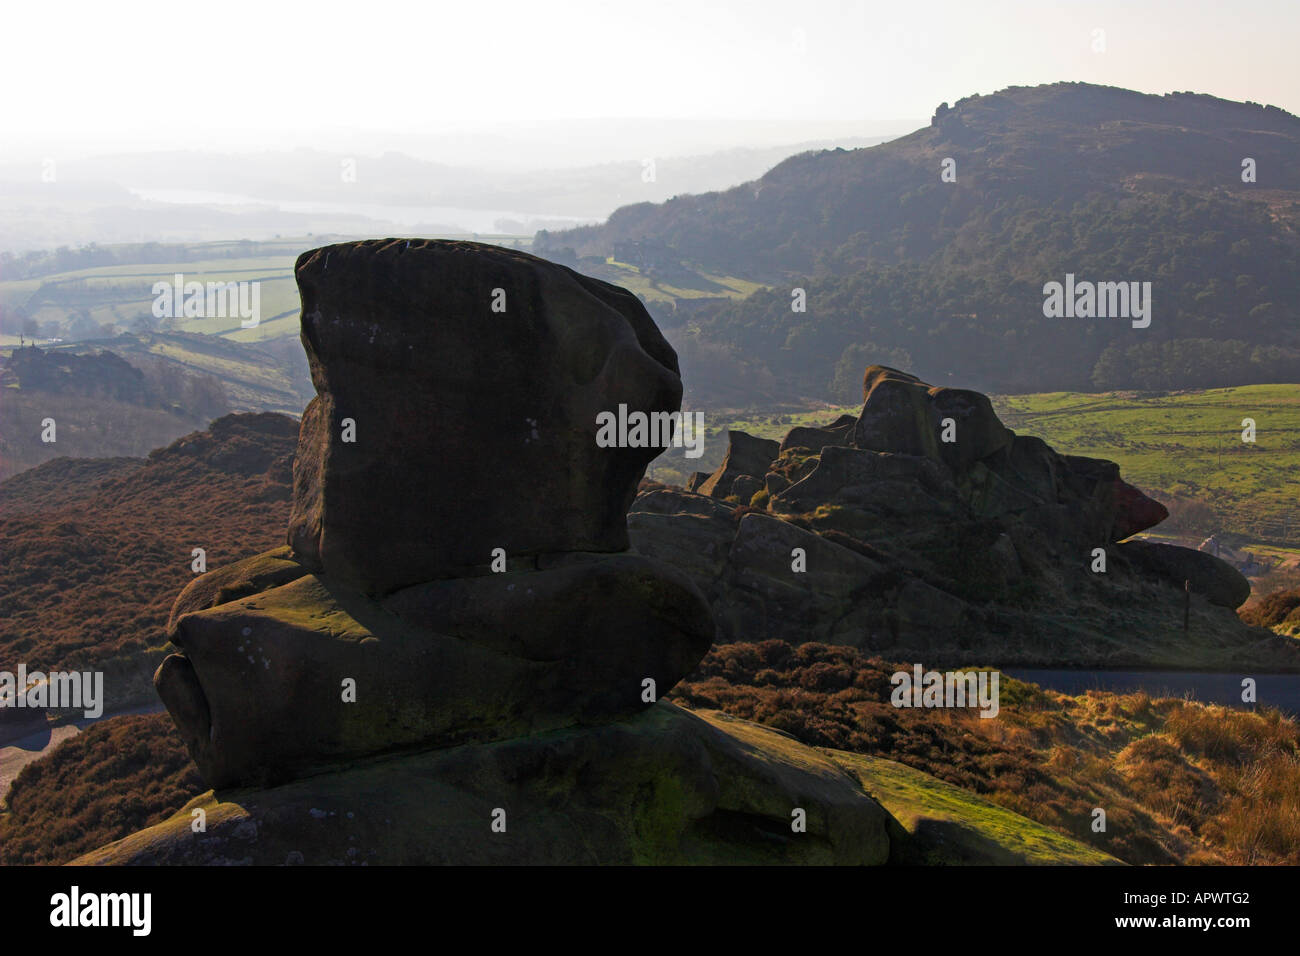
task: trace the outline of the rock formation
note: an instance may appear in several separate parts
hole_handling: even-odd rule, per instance
[[[692,714],[663,700],[635,719],[592,728],[560,730],[506,740],[383,757],[265,790],[227,791],[203,795],[171,819],[80,858],[78,864],[668,864],[685,863],[884,864],[902,837],[891,817],[867,792],[847,754],[807,747],[776,731],[717,713]],[[195,835],[189,828],[194,808],[205,811],[207,832]],[[793,811],[806,813],[806,830],[792,830]]]
[[[295,494],[286,547],[199,577],[176,601],[169,636],[183,654],[167,658],[155,683],[207,780],[219,786],[285,779],[318,764],[409,746],[493,740],[578,724],[606,722],[644,711],[647,680],[662,694],[693,668],[715,636],[710,612],[695,586],[682,573],[626,551],[625,511],[654,448],[599,448],[593,438],[597,412],[623,404],[645,412],[678,410],[681,392],[675,355],[633,295],[549,263],[494,246],[417,240],[342,244],[302,255],[296,268],[303,299],[303,336],[318,393],[303,416],[294,468]]]
[[[751,452],[762,445],[748,435],[730,433],[731,450],[719,470],[696,484],[698,493],[660,489],[637,498],[629,518],[634,546],[642,553],[685,570],[704,589],[718,619],[720,640],[846,643],[898,659],[956,665],[1209,667],[1256,666],[1300,670],[1298,648],[1241,623],[1233,612],[1249,595],[1249,584],[1230,566],[1205,553],[1127,538],[1164,520],[1165,508],[1122,480],[1113,462],[1058,454],[1038,438],[1017,435],[999,421],[988,399],[975,391],[932,387],[898,370],[874,366],[865,371],[862,414],[819,428],[792,428],[771,460]],[[768,496],[732,497],[748,510],[720,500],[742,486],[767,490]],[[1189,633],[1183,633],[1184,581],[1193,596]]]
[[[655,447],[601,448],[594,438],[602,410],[677,411],[681,393],[676,357],[634,296],[522,253],[469,243],[389,240],[336,245],[304,254],[296,267],[303,298],[303,337],[318,394],[301,421],[288,545],[204,574],[180,594],[168,626],[177,653],[160,665],[154,683],[205,779],[218,790],[199,801],[210,821],[206,836],[190,832],[187,813],[90,855],[84,862],[886,862],[891,819],[849,769],[779,733],[720,715],[693,715],[659,699],[696,665],[716,636],[712,612],[685,571],[627,549],[626,510]]]
[[[746,478],[758,484],[753,476],[766,472],[768,466],[779,454],[779,444],[774,441],[756,438],[743,432],[729,431],[729,446],[725,458],[716,472],[701,483],[698,488],[699,493],[721,498],[738,492],[733,486],[737,479]],[[743,500],[748,500],[748,496],[742,495]]]

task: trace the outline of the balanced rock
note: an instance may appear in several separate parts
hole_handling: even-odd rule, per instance
[[[393,240],[342,244],[308,253],[299,259],[303,336],[318,393],[301,421],[288,545],[196,578],[175,602],[168,635],[182,653],[166,658],[154,683],[206,781],[216,787],[276,783],[354,758],[397,750],[500,740],[568,727],[600,725],[641,713],[695,667],[716,636],[712,614],[697,586],[681,570],[627,551],[626,510],[655,447],[602,447],[596,442],[598,412],[677,412],[681,393],[676,357],[634,296],[535,257],[474,243]]]

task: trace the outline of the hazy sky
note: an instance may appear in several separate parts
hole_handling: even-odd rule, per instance
[[[775,121],[774,142],[806,128],[811,139],[833,125],[874,122],[901,133],[926,122],[938,102],[1012,86],[1076,79],[1158,93],[1191,90],[1300,110],[1300,74],[1292,47],[1300,33],[1300,3],[1288,0],[1241,3],[1151,0],[1029,2],[796,0],[719,3],[703,0],[464,2],[277,2],[270,0],[48,3],[22,1],[6,4],[4,56],[0,57],[0,151],[13,157],[104,148],[147,149],[203,146],[242,151],[294,145],[332,147],[348,135],[372,150],[409,146],[402,136],[458,128],[598,117],[765,119]],[[1093,51],[1095,29],[1104,30],[1105,52]]]

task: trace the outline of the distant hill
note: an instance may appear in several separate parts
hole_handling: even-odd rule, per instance
[[[1277,108],[1188,93],[1154,96],[1084,83],[1012,88],[939,106],[929,127],[870,149],[814,151],[785,160],[756,181],[721,192],[622,207],[603,225],[537,235],[533,251],[591,262],[646,250],[647,269],[738,276],[771,286],[740,301],[717,300],[693,311],[675,341],[691,336],[761,361],[786,384],[815,396],[837,398],[837,365],[855,370],[884,352],[933,382],[959,381],[997,392],[1111,388],[1208,387],[1300,380],[1300,166],[1300,119]],[[1045,282],[1065,282],[1067,272],[1083,280],[1152,282],[1152,322],[1140,330],[1124,319],[1047,318],[1043,312]],[[806,290],[806,312],[792,311],[792,289]],[[1254,160],[1255,182],[1242,182],[1245,159]],[[955,182],[940,180],[945,159],[952,159]]]
[[[665,136],[674,122],[625,121],[627,135],[619,136],[605,123],[596,138],[620,143],[613,153],[596,142],[567,138],[564,153],[587,156],[582,165],[559,163],[555,153],[513,138],[475,137],[474,149],[516,161],[514,170],[493,163],[432,161],[390,150],[373,156],[356,142],[336,151],[305,149],[235,153],[191,150],[109,154],[59,162],[57,182],[35,181],[30,162],[0,162],[0,250],[29,252],[64,243],[119,243],[155,239],[199,241],[312,234],[469,236],[490,233],[525,236],[543,227],[598,221],[628,201],[662,201],[675,195],[724,188],[752,179],[786,157],[811,148],[870,145],[888,138],[859,124],[837,123],[838,130],[804,127],[808,134],[778,145],[733,147],[734,142],[781,142],[746,128],[717,124],[703,137]],[[429,155],[452,156],[468,143],[441,143]]]
[[[0,480],[59,456],[98,457],[143,454],[229,411],[231,405],[220,383],[209,375],[182,370],[174,363],[159,359],[136,366],[110,351],[49,350],[33,347],[15,349],[0,369]]]
[[[304,356],[296,340],[246,344],[211,335],[174,332],[128,335],[48,347],[15,348],[0,367],[0,480],[57,457],[99,458],[144,455],[233,410],[300,412],[312,394]],[[54,420],[53,441],[48,441],[44,422]]]

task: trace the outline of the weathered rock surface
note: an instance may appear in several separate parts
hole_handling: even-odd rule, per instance
[[[531,256],[475,243],[394,240],[348,243],[306,253],[298,262],[304,340],[318,393],[300,425],[288,546],[199,576],[175,601],[168,636],[183,653],[166,658],[154,683],[206,781],[217,787],[277,783],[348,760],[400,750],[502,740],[568,727],[599,725],[638,715],[694,668],[715,638],[715,621],[699,589],[681,570],[627,550],[626,509],[655,447],[601,448],[596,440],[598,412],[677,412],[681,393],[676,357],[635,296]]]
[[[302,337],[317,394],[304,413],[295,468],[295,495],[288,539],[300,561],[335,580],[377,595],[422,581],[465,574],[488,565],[495,547],[513,556],[573,551],[622,551],[628,546],[624,517],[646,466],[663,448],[601,448],[593,440],[601,411],[677,411],[682,391],[676,356],[635,295],[525,253],[476,243],[413,239],[345,243],[306,252],[295,267],[302,301]],[[346,440],[345,419],[354,422],[354,441]]]
[[[823,447],[830,445],[844,445],[852,434],[857,419],[850,415],[844,415],[824,427],[797,426],[789,431],[780,443],[780,452],[793,448],[804,448],[815,453],[819,452]]]
[[[724,498],[733,493],[733,485],[738,478],[747,477],[757,482],[780,452],[780,447],[777,442],[752,436],[744,432],[733,430],[728,432],[728,449],[718,470],[696,487],[699,493],[718,498]],[[758,490],[756,485],[749,491],[751,495]]]
[[[859,448],[928,457],[959,469],[992,455],[1010,445],[1014,434],[1000,423],[986,396],[969,390],[928,386],[914,376],[881,366],[871,366],[864,374],[864,406],[854,430],[852,444]],[[944,443],[941,438],[944,419],[952,419],[958,440]]]
[[[878,865],[890,859],[892,819],[863,788],[858,776],[836,763],[835,754],[808,747],[777,731],[711,711],[695,714],[661,701],[636,718],[596,728],[560,730],[483,745],[471,745],[371,760],[269,789],[208,792],[166,821],[77,859],[75,864],[520,864],[741,863]],[[206,833],[191,832],[192,809],[206,811]],[[806,814],[806,832],[794,832],[794,810]],[[504,833],[492,825],[504,813]]]
[[[1059,454],[1038,438],[1016,435],[1001,424],[985,396],[963,390],[936,388],[898,371],[874,366],[865,373],[863,412],[852,428],[792,429],[761,480],[770,493],[762,514],[708,510],[699,495],[661,489],[634,501],[628,524],[637,550],[686,569],[705,592],[718,620],[720,641],[838,642],[926,664],[1076,667],[1259,668],[1300,671],[1300,646],[1244,624],[1232,612],[1249,594],[1249,584],[1227,564],[1200,552],[1125,539],[1163,520],[1166,509],[1123,481],[1114,462]],[[1189,633],[1183,633],[1183,580],[1193,581]],[[1106,554],[1106,572],[1093,571],[1097,548]],[[792,552],[802,548],[807,568],[798,571]],[[845,435],[839,444],[818,445],[833,433]]]
[[[276,782],[330,762],[406,747],[501,739],[569,725],[605,722],[644,711],[643,681],[653,679],[656,693],[665,692],[693,668],[712,643],[714,632],[707,605],[687,577],[635,555],[595,557],[545,569],[432,582],[398,592],[381,603],[332,587],[326,577],[308,574],[260,593],[180,616],[172,640],[185,654],[167,657],[155,682],[205,780],[215,786]],[[353,681],[354,700],[345,699],[345,681]]]

